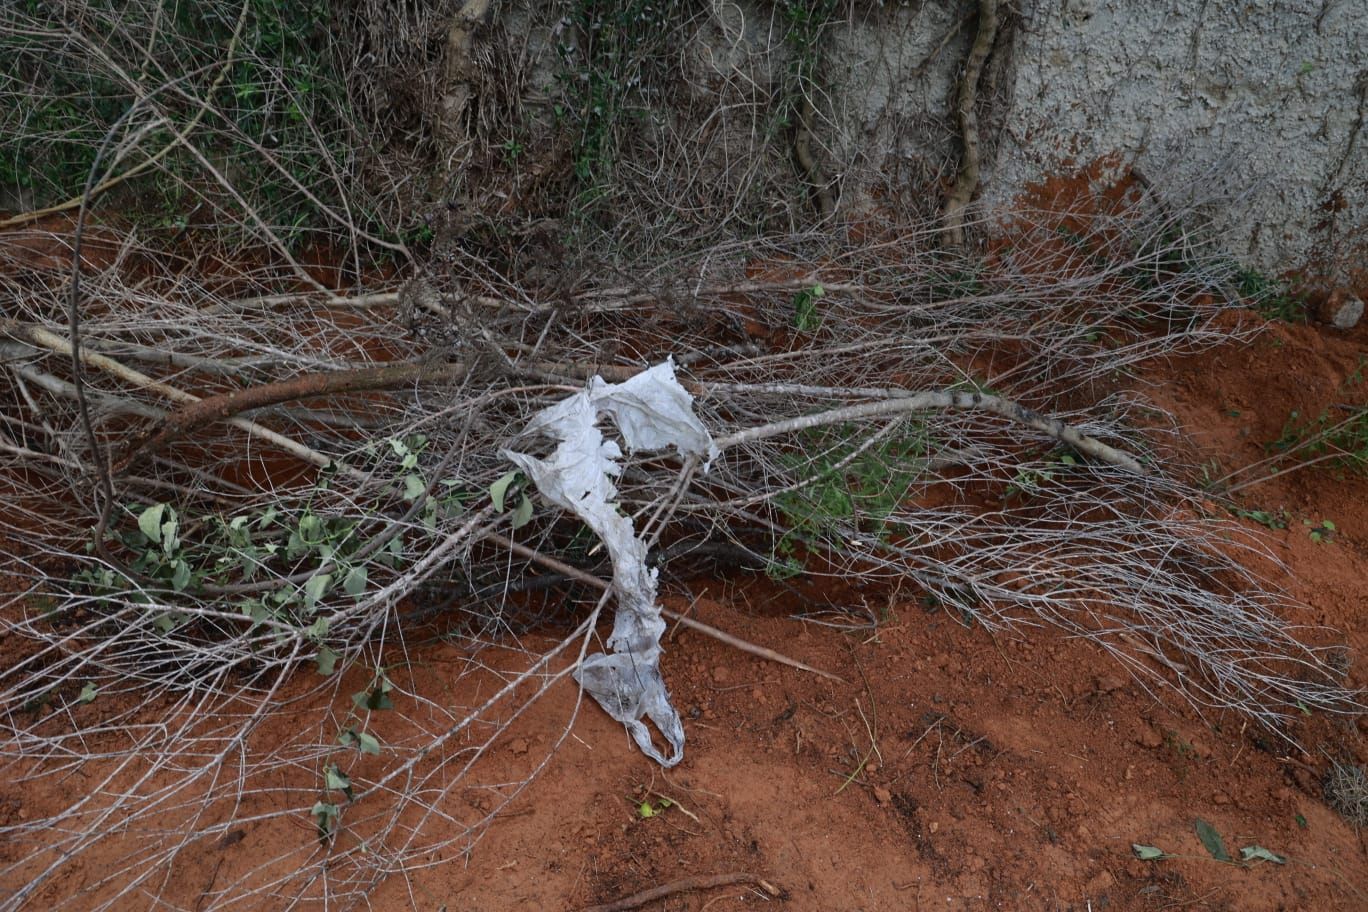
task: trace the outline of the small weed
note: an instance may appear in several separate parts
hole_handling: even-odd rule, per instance
[[[1165,738],[1165,742],[1174,755],[1185,760],[1192,760],[1196,758],[1196,750],[1192,744],[1182,739],[1176,730],[1167,730]]]
[[[800,332],[813,332],[820,326],[821,321],[818,309],[817,302],[826,293],[822,285],[816,284],[811,287],[800,291],[793,298],[794,328]]]
[[[1238,518],[1251,520],[1271,530],[1279,530],[1288,528],[1289,516],[1286,510],[1271,511],[1265,510],[1248,510],[1235,508],[1230,510],[1231,514]]]
[[[1201,476],[1199,486],[1204,491],[1212,491],[1219,487],[1226,474],[1219,460],[1212,459],[1203,463],[1200,469]]]
[[[1359,355],[1355,369],[1345,378],[1344,385],[1347,387],[1352,387],[1361,386],[1364,381],[1364,374],[1365,366],[1368,365],[1368,356],[1363,355]]]
[[[648,819],[659,816],[666,810],[674,806],[674,802],[667,798],[661,797],[655,805],[648,799],[641,801],[637,808],[637,813],[640,818],[644,819]]]
[[[1004,499],[1015,497],[1032,497],[1038,495],[1056,480],[1056,475],[1062,470],[1074,467],[1078,464],[1076,457],[1069,452],[1057,452],[1046,461],[1057,468],[1022,469],[1018,471],[1004,493]]]
[[[1267,318],[1292,323],[1306,323],[1308,316],[1308,301],[1305,294],[1292,291],[1287,283],[1267,276],[1255,270],[1243,268],[1235,274],[1238,292],[1252,308]]]
[[[1294,451],[1303,459],[1327,462],[1331,467],[1363,474],[1368,472],[1368,406],[1351,407],[1346,417],[1332,417],[1329,412],[1323,412],[1314,419],[1303,421],[1298,411],[1292,411],[1276,439],[1265,448],[1271,453],[1286,453]]]
[[[931,301],[941,301],[976,297],[983,294],[985,289],[980,277],[981,267],[976,266],[975,268],[956,271],[933,270],[928,282]]]
[[[519,159],[523,156],[525,149],[524,144],[511,138],[503,143],[501,149],[505,162],[511,165],[517,163]]]
[[[803,564],[798,555],[798,545],[812,542],[839,543],[842,535],[854,530],[881,538],[886,520],[901,503],[913,482],[922,474],[930,441],[923,423],[907,422],[902,430],[863,450],[857,450],[858,429],[846,426],[815,429],[807,433],[801,448],[784,459],[790,469],[801,471],[812,479],[807,485],[778,497],[775,503],[787,521],[788,531],[776,546],[768,573],[777,578],[788,578],[802,573]],[[814,459],[801,454],[818,453]]]
[[[1333,540],[1336,530],[1335,524],[1327,519],[1314,524],[1309,520],[1303,520],[1303,525],[1307,527],[1309,536],[1313,542],[1318,544]]]

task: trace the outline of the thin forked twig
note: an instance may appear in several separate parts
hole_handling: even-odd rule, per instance
[[[641,907],[651,902],[684,892],[712,889],[717,887],[741,884],[757,885],[772,895],[780,893],[771,884],[756,875],[744,872],[727,874],[691,876],[657,886],[609,903],[586,907],[580,912],[624,912]]]
[[[682,624],[743,652],[842,683],[847,683],[840,677],[805,664],[768,648],[754,644],[699,621],[662,607],[662,614]],[[496,533],[488,533],[484,538],[536,563],[572,579],[603,591],[610,589],[611,584],[595,576]]]

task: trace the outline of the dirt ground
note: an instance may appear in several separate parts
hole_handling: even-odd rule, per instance
[[[683,889],[639,908],[658,910],[790,909],[795,910],[1347,910],[1368,908],[1368,843],[1325,803],[1322,779],[1332,759],[1368,764],[1368,720],[1309,717],[1292,730],[1303,752],[1225,712],[1199,713],[1141,685],[1093,645],[1041,629],[994,634],[916,602],[915,591],[871,601],[857,590],[822,593],[834,606],[872,610],[879,623],[845,631],[794,617],[809,610],[790,590],[756,576],[693,580],[667,598],[667,605],[846,679],[843,684],[745,655],[682,627],[670,632],[662,670],[688,727],[687,755],[681,766],[665,773],[634,749],[620,727],[587,703],[539,778],[499,814],[470,854],[436,852],[430,865],[381,882],[369,906],[378,910],[581,909],[689,878],[748,874],[755,882]],[[1214,476],[1260,461],[1294,409],[1305,416],[1364,398],[1368,326],[1346,335],[1320,327],[1278,324],[1253,341],[1155,367],[1148,395],[1175,412]],[[1368,479],[1311,468],[1241,490],[1247,509],[1286,514],[1285,528],[1266,530],[1268,544],[1287,567],[1282,583],[1310,609],[1291,623],[1335,627],[1347,636],[1350,684],[1368,686],[1368,620],[1362,588],[1368,576]],[[243,827],[217,842],[200,842],[178,863],[185,908],[237,866],[316,838],[305,821],[296,827]],[[564,679],[500,741],[488,763],[509,765],[511,782],[546,755],[575,709],[576,688]],[[1212,860],[1193,827],[1198,818],[1212,824],[1232,853],[1255,844],[1286,857],[1286,864],[1232,865]],[[2,815],[11,822],[45,814],[64,792],[4,788]],[[455,645],[439,640],[410,648],[411,667],[438,682],[449,663],[464,660]],[[112,858],[92,860],[33,901],[42,905],[68,895]],[[502,793],[496,785],[459,793],[471,814],[489,808]],[[1330,540],[1313,542],[1306,522],[1336,524]],[[1141,861],[1134,844],[1158,847],[1169,857]],[[475,674],[455,687],[485,688],[490,680]],[[457,703],[477,703],[478,693],[451,693]]]
[[[1368,843],[1326,804],[1321,780],[1330,760],[1368,762],[1368,720],[1309,718],[1293,732],[1306,751],[1296,752],[1230,714],[1196,712],[1150,693],[1092,645],[1041,630],[995,636],[911,601],[893,603],[876,629],[843,632],[793,619],[793,595],[770,584],[735,579],[694,581],[695,616],[848,679],[839,684],[752,658],[685,629],[673,632],[662,667],[689,730],[686,760],[664,773],[634,750],[621,730],[596,709],[586,709],[546,771],[492,827],[467,861],[438,865],[383,885],[374,898],[375,909],[474,910],[581,908],[690,877],[742,873],[762,878],[778,895],[752,884],[684,891],[643,907],[661,910],[791,909],[796,910],[1083,909],[1346,910],[1368,908]],[[1368,326],[1347,335],[1313,326],[1275,325],[1251,344],[1175,361],[1152,376],[1152,397],[1175,410],[1202,455],[1228,470],[1262,460],[1292,410],[1307,416],[1364,394],[1358,372],[1368,351]],[[1269,543],[1288,568],[1284,583],[1311,611],[1292,622],[1336,627],[1348,636],[1351,684],[1368,686],[1368,620],[1362,586],[1368,575],[1368,480],[1311,469],[1242,490],[1249,510],[1288,511],[1287,528],[1268,531]],[[1199,817],[1214,826],[1231,850],[1257,844],[1287,858],[1287,864],[1232,865],[1213,862],[1193,828]],[[558,732],[521,727],[504,749],[510,760],[533,753]],[[553,689],[539,717],[550,721],[569,715],[573,687]],[[1332,540],[1316,543],[1302,522],[1328,519],[1337,527]],[[1176,857],[1140,861],[1131,845],[1153,845]],[[643,800],[659,813],[642,817]]]

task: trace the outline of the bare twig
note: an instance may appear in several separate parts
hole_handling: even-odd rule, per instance
[[[1066,444],[1079,452],[1124,469],[1136,475],[1144,475],[1148,472],[1136,458],[1085,435],[1055,418],[1049,418],[1006,399],[976,392],[954,391],[909,393],[898,398],[846,407],[790,419],[759,427],[742,430],[717,440],[717,447],[724,450],[734,446],[784,434],[866,418],[887,416],[931,409],[979,409],[1019,422]]]
[[[138,460],[158,451],[172,440],[216,421],[225,421],[245,411],[290,401],[344,393],[392,389],[412,384],[458,380],[468,374],[469,368],[466,364],[423,361],[399,363],[375,367],[301,375],[284,381],[252,387],[201,399],[168,415],[154,433],[129,447],[116,463],[115,472],[122,473]]]
[[[772,895],[777,893],[766,881],[753,874],[745,873],[715,875],[699,875],[687,877],[658,886],[609,903],[586,907],[581,912],[625,912],[680,893],[711,889],[722,886],[745,884],[760,886]]]
[[[846,683],[843,679],[835,675],[807,665],[768,648],[748,642],[702,622],[662,607],[662,614],[686,626],[743,652],[771,661],[842,683]],[[488,540],[532,561],[567,577],[602,591],[609,591],[612,584],[595,576],[496,533],[490,533],[483,536]]]

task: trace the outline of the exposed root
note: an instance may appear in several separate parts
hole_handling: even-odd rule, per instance
[[[977,31],[967,59],[957,95],[956,111],[960,126],[963,149],[963,158],[957,179],[947,199],[944,212],[946,240],[955,248],[963,247],[965,242],[964,224],[965,210],[977,191],[980,180],[980,140],[976,109],[979,81],[997,34],[999,19],[999,0],[979,0]]]
[[[778,891],[763,879],[748,873],[691,876],[658,886],[609,903],[586,907],[581,912],[626,912],[658,900],[682,893],[711,889],[718,887],[741,884],[749,884],[759,886],[771,895],[778,895]]]
[[[812,141],[816,115],[815,108],[807,94],[803,94],[799,102],[799,118],[794,137],[794,157],[810,189],[820,217],[824,222],[835,213],[835,199],[829,178],[825,175],[812,153]]]

